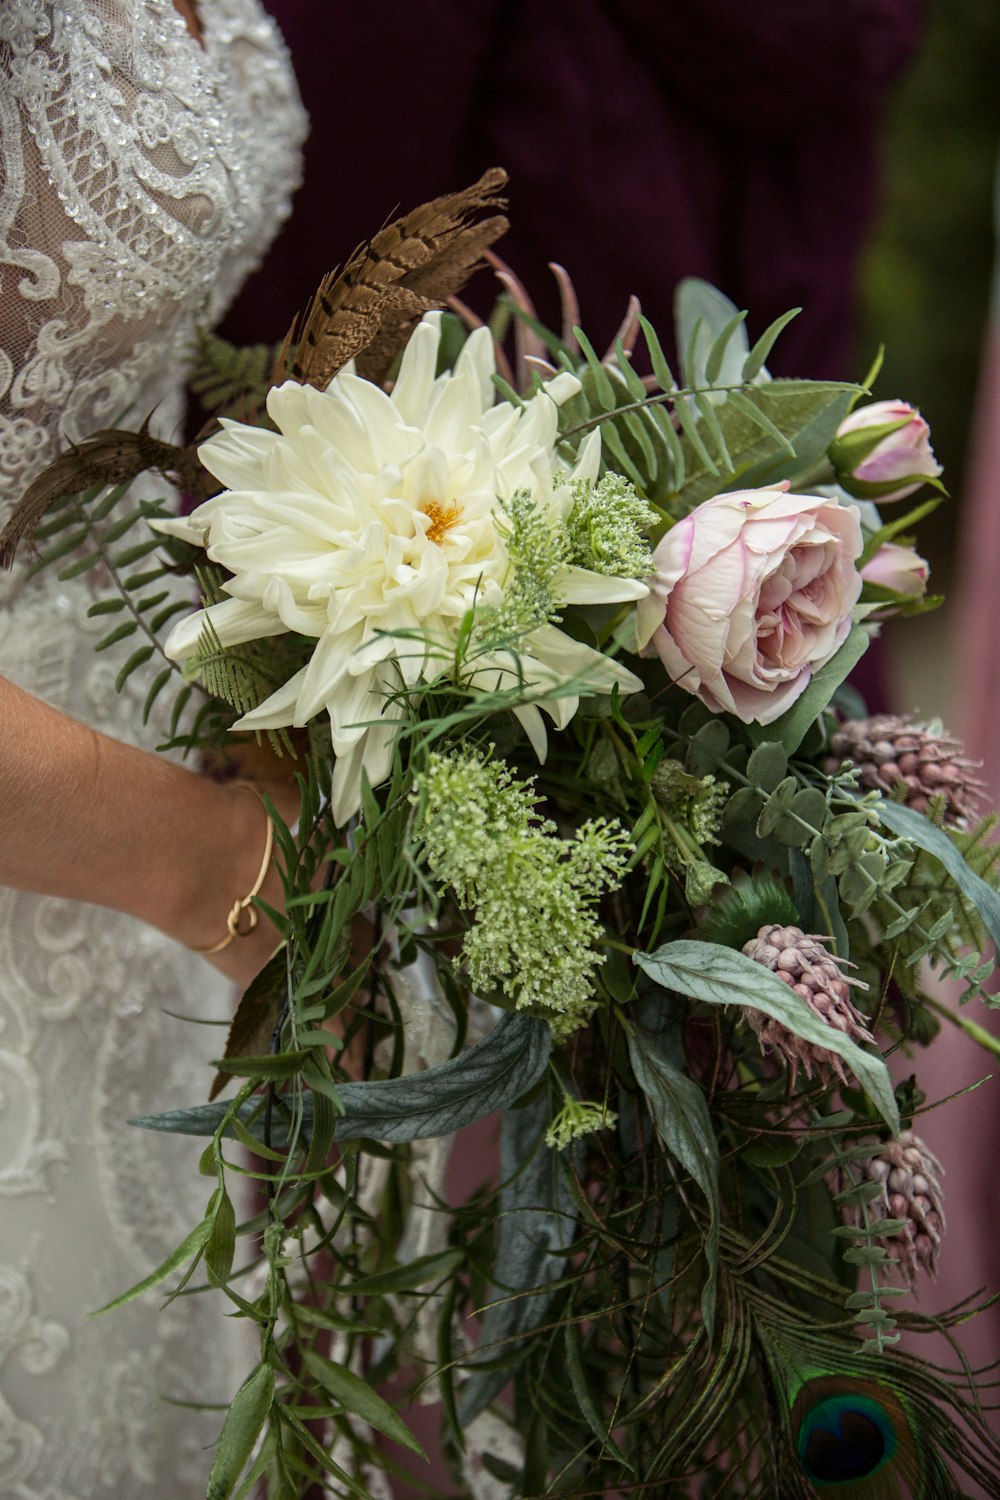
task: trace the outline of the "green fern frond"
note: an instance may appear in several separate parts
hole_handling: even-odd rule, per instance
[[[237,346],[209,331],[202,331],[199,336],[194,359],[188,378],[189,387],[209,413],[227,415],[249,412],[262,406],[270,385],[270,376],[277,354],[277,347],[263,344]]]
[[[140,640],[116,673],[115,691],[122,692],[133,675],[155,661],[155,669],[145,696],[142,722],[147,722],[169,683],[174,680],[185,704],[192,694],[177,665],[165,658],[162,635],[174,617],[194,604],[179,591],[177,578],[189,570],[191,558],[202,551],[150,530],[150,521],[169,517],[174,513],[164,502],[145,500],[129,505],[130,483],[104,488],[98,486],[60,501],[36,534],[42,545],[31,572],[36,573],[46,567],[59,566],[59,580],[67,581],[86,573],[110,582],[115,592],[101,592],[87,608],[88,618],[109,620],[110,628],[96,643],[96,651],[108,651],[134,636]]]
[[[783,323],[779,320],[744,360],[741,380],[717,385],[732,340],[743,319],[737,316],[717,335],[704,360],[690,347],[685,363],[687,385],[678,388],[654,330],[644,318],[640,321],[658,389],[648,390],[619,344],[616,363],[603,363],[580,331],[576,330],[584,362],[575,368],[565,356],[561,362],[581,379],[581,391],[561,408],[560,423],[568,453],[575,453],[584,434],[599,426],[609,458],[645,497],[677,520],[710,496],[726,489],[775,483],[810,468],[822,459],[831,439],[858,392],[857,386],[832,382],[777,380],[757,384],[760,366]],[[697,323],[691,335],[692,347],[702,335]]]

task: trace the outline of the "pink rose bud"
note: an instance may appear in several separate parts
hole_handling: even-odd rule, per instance
[[[861,577],[866,582],[910,598],[920,598],[925,594],[930,572],[928,563],[911,547],[886,542],[861,570]]]
[[[932,451],[929,426],[914,407],[902,401],[882,401],[855,409],[839,426],[828,453],[839,483],[854,497],[883,502],[898,500],[912,493],[926,483],[936,480],[942,471]]]
[[[778,487],[721,494],[706,501],[668,531],[654,550],[650,595],[636,606],[638,648],[657,651],[671,678],[713,710],[731,712],[745,722],[770,723],[790,707],[807,686],[813,672],[832,658],[850,631],[852,610],[863,585],[855,564],[864,547],[858,511],[831,498],[790,494],[786,483]]]

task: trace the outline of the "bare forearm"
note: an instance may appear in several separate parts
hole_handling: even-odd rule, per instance
[[[258,798],[245,788],[216,783],[143,750],[118,743],[61,714],[0,678],[0,884],[107,906],[146,921],[191,948],[207,947],[225,935],[227,914],[234,900],[252,889],[265,847],[266,817]],[[212,959],[217,967],[244,983],[259,968],[278,939],[264,920],[252,938],[238,940]],[[279,882],[272,868],[261,895],[276,902]]]

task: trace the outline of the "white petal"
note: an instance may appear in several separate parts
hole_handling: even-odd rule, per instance
[[[331,788],[331,812],[337,826],[342,829],[361,808],[361,778],[360,773],[364,749],[363,741],[359,741],[345,754],[338,754],[335,760]]]
[[[306,674],[303,668],[254,709],[235,722],[233,729],[261,730],[303,725],[305,721],[297,712],[299,690]]]
[[[542,715],[537,704],[525,704],[514,707],[512,711],[524,729],[540,763],[544,764],[547,753],[547,732]]]
[[[615,661],[581,642],[574,640],[552,625],[547,625],[532,633],[527,643],[531,652],[559,681],[575,683],[580,678],[580,692],[609,692],[616,684],[622,692],[635,692],[641,690],[642,682],[636,675]]]
[[[599,428],[595,428],[584,440],[578,452],[577,461],[570,476],[572,480],[578,480],[596,482],[598,478],[602,453],[601,434]]]
[[[149,524],[153,530],[168,535],[175,536],[195,545],[205,547],[208,537],[208,525],[202,520],[196,521],[197,511],[191,515],[164,519],[150,519]]]
[[[577,394],[582,388],[580,380],[569,371],[561,371],[546,381],[544,386],[545,394],[559,406]]]
[[[199,460],[210,473],[229,489],[251,489],[260,483],[265,459],[279,439],[278,434],[262,429],[253,428],[229,419],[221,419],[222,430],[201,444],[198,450]]]
[[[393,405],[405,422],[415,426],[422,424],[428,410],[434,382],[440,338],[440,313],[430,313],[425,315],[410,338],[403,355],[398,376],[390,398]]]
[[[615,603],[644,599],[649,593],[649,585],[636,579],[602,574],[578,567],[568,567],[560,571],[554,582],[553,591],[558,603],[599,604]]]
[[[235,599],[226,599],[182,619],[172,629],[164,646],[165,654],[172,660],[183,661],[195,653],[205,622],[209,620],[222,645],[228,646],[284,633],[285,627],[277,616],[261,609],[259,605]]]
[[[492,378],[496,369],[492,334],[488,328],[479,328],[472,332],[463,346],[455,365],[455,375],[465,375],[467,371],[474,376],[479,390],[481,411],[486,412],[493,408],[497,396]]]

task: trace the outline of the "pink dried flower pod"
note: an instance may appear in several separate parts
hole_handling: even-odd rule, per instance
[[[900,786],[905,787],[904,803],[922,813],[926,813],[935,794],[946,797],[945,822],[959,828],[965,827],[986,790],[983,782],[971,774],[980,764],[965,757],[961,742],[937,727],[922,725],[907,717],[885,714],[862,720],[849,720],[842,724],[831,739],[831,754],[824,769],[832,775],[849,761],[859,769],[862,788],[890,793]]]
[[[831,939],[805,933],[795,925],[768,924],[760,928],[756,937],[744,945],[742,952],[783,979],[817,1017],[858,1044],[875,1041],[866,1020],[851,999],[851,985],[866,988],[864,983],[842,972],[847,961],[833,956],[825,946]],[[773,1018],[749,1007],[743,1014],[756,1035],[763,1052],[774,1051],[785,1059],[793,1079],[800,1066],[808,1079],[834,1072],[844,1084],[850,1081],[840,1054],[807,1041]]]
[[[911,1130],[904,1130],[897,1139],[881,1144],[863,1168],[867,1180],[880,1182],[883,1190],[882,1204],[886,1217],[905,1221],[904,1227],[895,1234],[876,1239],[893,1258],[902,1277],[913,1291],[918,1267],[934,1278],[937,1274],[939,1250],[946,1227],[940,1178],[943,1167],[923,1141]]]

